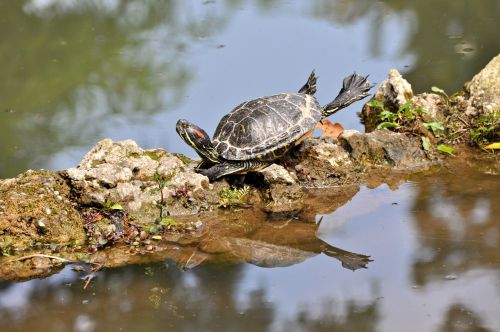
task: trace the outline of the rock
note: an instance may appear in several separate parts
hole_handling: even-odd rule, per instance
[[[413,92],[410,83],[404,79],[400,73],[395,69],[391,69],[389,72],[388,79],[384,80],[380,85],[374,96],[375,99],[380,100],[384,100],[386,107],[396,108],[397,109],[404,104],[413,97]]]
[[[264,177],[264,181],[267,185],[267,189],[265,189],[265,199],[267,202],[265,210],[269,212],[286,212],[298,210],[303,207],[302,199],[304,195],[302,188],[298,185],[296,181],[292,176],[282,165],[273,164],[260,171]]]
[[[116,143],[108,138],[97,143],[95,147],[88,153],[77,167],[71,168],[63,172],[71,184],[81,203],[89,205],[104,205],[106,201],[122,204],[130,212],[137,216],[156,215],[157,203],[161,203],[160,187],[164,181],[168,181],[167,187],[163,189],[163,203],[170,214],[175,215],[193,214],[207,208],[207,202],[190,199],[195,192],[208,190],[210,186],[208,178],[196,173],[190,169],[176,156],[162,149],[142,150],[132,139]],[[155,174],[159,174],[162,178],[158,184]]]
[[[190,171],[186,172],[182,172],[176,173],[174,177],[171,180],[171,185],[176,188],[186,188],[194,192],[200,190],[209,189],[210,186],[208,178],[209,177]]]
[[[295,165],[296,176],[303,185],[312,186],[339,185],[338,180],[346,174],[354,169],[355,165],[354,166],[347,151],[342,146],[338,145],[336,140],[328,139],[309,139],[303,142],[300,148],[288,163],[300,162]]]
[[[46,171],[28,171],[13,179],[0,180],[0,210],[4,213],[0,214],[0,244],[10,246],[14,249],[25,249],[35,242],[52,243],[83,243],[85,235],[82,227],[83,221],[77,209],[72,205],[58,199],[56,195],[50,194],[57,191],[60,195],[70,196],[70,189],[64,179],[54,172]],[[41,190],[47,194],[42,196],[37,194]]]
[[[400,73],[395,69],[391,69],[389,72],[388,79],[384,80],[380,85],[372,98],[382,103],[385,109],[395,112],[403,105],[414,96],[410,83],[404,79]],[[378,123],[378,115],[381,111],[381,109],[377,107],[371,107],[368,103],[363,106],[361,116],[362,122],[365,126],[366,133],[375,130]]]
[[[420,145],[419,139],[399,133],[392,132],[386,129],[381,130],[376,130],[366,135],[354,130],[346,130],[339,138],[342,145],[349,153],[352,158],[357,162],[364,164],[382,165],[387,164],[398,170],[425,168],[431,165]]]
[[[466,85],[466,89],[470,95],[470,106],[466,109],[466,114],[474,116],[483,115],[491,115],[494,111],[498,111],[500,108],[500,53],[490,61],[485,68],[482,69],[481,72],[474,76],[471,82]]]
[[[429,115],[423,115],[429,118],[433,118],[444,123],[445,115],[449,108],[444,97],[440,95],[433,93],[422,93],[413,97],[413,102],[412,109],[424,109],[429,112]]]
[[[268,204],[265,205],[264,209],[269,212],[287,212],[296,211],[302,209],[304,206],[303,197],[304,199],[304,193],[302,189],[299,185],[289,185],[280,183],[276,183],[271,186],[267,191],[267,198]]]
[[[297,183],[292,177],[288,171],[282,166],[276,164],[272,164],[261,171],[264,176],[264,180],[270,185],[280,183],[289,185]]]

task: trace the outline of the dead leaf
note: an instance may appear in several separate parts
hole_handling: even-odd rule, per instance
[[[322,138],[327,137],[331,137],[337,139],[343,133],[344,129],[342,125],[338,123],[332,123],[329,119],[325,119],[320,122],[316,125],[317,128],[323,131],[323,134],[319,137]]]

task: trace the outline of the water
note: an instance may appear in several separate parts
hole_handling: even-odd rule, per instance
[[[389,68],[397,68],[408,78],[416,92],[428,90],[434,85],[454,93],[499,52],[498,23],[500,16],[500,1],[378,1],[180,1],[80,1],[32,0],[0,2],[0,75],[0,178],[13,176],[29,168],[60,169],[76,165],[96,142],[106,136],[116,140],[131,138],[144,147],[162,147],[194,157],[194,153],[177,136],[173,127],[178,118],[190,119],[212,134],[220,117],[242,101],[263,95],[300,89],[312,68],[320,75],[318,98],[324,104],[336,95],[343,77],[353,71],[369,75],[372,82],[382,82]],[[273,268],[238,262],[203,264],[183,272],[171,261],[145,265],[136,265],[101,271],[84,291],[81,275],[68,268],[46,279],[15,283],[0,282],[0,331],[154,331],[158,330],[251,331],[374,331],[500,331],[500,250],[499,183],[497,177],[466,169],[454,175],[446,171],[401,184],[398,188],[363,188],[342,207],[300,215],[292,223],[323,219],[317,230],[318,239],[345,250],[371,255],[374,260],[366,269],[348,270],[332,257],[316,253],[296,264]],[[357,103],[334,117],[346,127],[363,130],[355,114],[361,108]],[[280,221],[269,219],[262,224],[281,227]]]
[[[273,229],[295,230],[307,224],[317,231],[318,240],[343,249],[371,255],[373,261],[364,269],[353,271],[345,268],[335,259],[324,254],[313,253],[303,260],[291,261],[283,267],[261,267],[248,263],[213,261],[183,272],[170,260],[152,264],[129,266],[101,271],[85,290],[82,275],[67,267],[61,272],[45,279],[16,283],[0,282],[0,326],[2,331],[40,330],[45,331],[150,331],[163,330],[202,331],[431,331],[497,331],[500,326],[498,311],[500,304],[500,212],[498,202],[500,183],[496,177],[464,168],[456,174],[445,171],[427,176],[420,176],[392,191],[385,185],[373,189],[363,188],[346,204],[332,212],[304,213],[287,222],[269,218],[249,234],[249,238],[273,237]],[[316,221],[323,217],[319,226],[306,222],[312,216]],[[315,250],[314,239],[303,240],[309,243],[308,249]]]

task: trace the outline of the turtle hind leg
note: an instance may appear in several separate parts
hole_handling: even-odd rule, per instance
[[[314,70],[313,70],[310,75],[306,83],[298,92],[310,95],[314,95],[316,93],[317,89],[316,85],[317,79],[316,75]]]
[[[370,256],[356,253],[347,251],[330,245],[324,242],[321,247],[323,253],[328,256],[335,258],[341,262],[343,267],[354,271],[361,268],[366,268],[369,263],[373,261]]]
[[[199,173],[208,177],[211,182],[216,180],[219,178],[230,174],[245,173],[249,171],[260,169],[270,164],[269,163],[257,161],[251,161],[229,162],[228,161],[215,165],[207,169],[198,170]]]
[[[362,99],[368,96],[370,90],[373,86],[368,82],[367,77],[369,76],[364,77],[355,73],[348,76],[343,80],[343,86],[335,99],[324,107],[323,110],[322,118],[325,118],[333,114],[341,109],[346,107],[353,103]]]

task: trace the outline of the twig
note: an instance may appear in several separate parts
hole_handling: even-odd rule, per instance
[[[77,263],[77,261],[71,260],[68,259],[55,256],[43,254],[31,254],[33,255],[29,255],[25,256],[10,260],[7,262],[21,261],[32,258],[39,257],[54,259],[67,263]]]
[[[94,277],[94,274],[92,273],[88,275],[84,278],[85,282],[83,288],[85,290],[91,281]]]
[[[468,123],[457,114],[456,115],[457,117],[468,129],[471,125]]]
[[[186,270],[189,263],[195,254],[196,252],[196,250],[194,250],[186,262],[184,266],[185,266]]]
[[[273,228],[277,229],[281,229],[285,227],[291,222],[293,218],[291,218],[287,220],[284,224],[277,226],[273,226]]]

